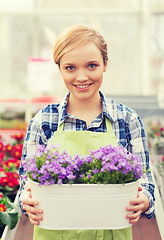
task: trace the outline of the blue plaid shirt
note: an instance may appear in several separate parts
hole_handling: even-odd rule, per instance
[[[29,157],[30,154],[35,151],[35,145],[42,144],[47,145],[48,140],[52,137],[58,126],[64,122],[64,131],[68,131],[72,130],[77,131],[87,131],[102,132],[106,132],[106,128],[105,117],[109,118],[112,124],[118,144],[128,149],[130,152],[138,154],[142,158],[143,167],[146,169],[150,168],[149,165],[149,156],[145,134],[145,132],[141,120],[135,111],[119,103],[112,99],[106,99],[104,95],[100,92],[102,103],[102,113],[92,122],[88,128],[85,121],[81,120],[74,116],[67,113],[66,109],[69,96],[69,92],[66,96],[59,104],[51,104],[39,111],[31,121],[29,126],[25,140],[23,149],[22,158]],[[149,171],[146,175],[146,177],[141,180],[141,184],[143,188],[143,193],[148,197],[149,201],[149,206],[148,210],[144,213],[148,218],[152,218],[154,215],[154,185],[152,179],[151,173]],[[19,204],[22,211],[26,214],[23,209],[22,198],[26,193],[25,186],[26,182],[22,177],[25,173],[21,165],[20,167],[20,181],[19,200]]]

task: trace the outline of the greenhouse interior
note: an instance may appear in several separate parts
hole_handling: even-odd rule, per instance
[[[0,240],[38,240],[43,239],[76,240],[125,240],[123,229],[132,229],[132,236],[126,239],[143,240],[159,240],[164,239],[164,0],[69,0],[0,0],[0,61],[1,65],[0,74],[0,231]],[[130,151],[143,155],[142,162],[146,169],[141,182],[142,190],[137,190],[135,199],[140,199],[131,209],[134,220],[130,225],[123,212],[117,218],[124,218],[129,224],[125,226],[115,227],[114,219],[115,213],[111,213],[110,208],[102,217],[103,205],[107,207],[112,204],[100,189],[100,194],[92,196],[90,190],[86,196],[81,191],[71,199],[70,193],[68,189],[63,193],[66,203],[57,195],[53,207],[57,204],[60,211],[59,216],[55,218],[56,210],[51,212],[51,224],[53,221],[53,228],[42,228],[42,219],[40,223],[40,232],[34,234],[34,224],[31,219],[36,214],[29,212],[29,206],[36,209],[34,202],[20,206],[23,196],[30,194],[29,183],[24,184],[25,166],[25,156],[33,152],[34,146],[40,144],[46,147],[49,139],[55,134],[59,121],[64,121],[62,135],[76,124],[76,132],[89,133],[107,131],[106,121],[104,130],[93,121],[100,120],[101,114],[101,124],[106,115],[115,131],[114,139],[118,138],[125,151]],[[95,30],[105,39],[108,47],[108,62],[103,63],[104,57],[101,48],[93,38],[82,45],[75,45],[60,56],[59,62],[55,61],[54,47],[60,33],[76,25],[82,25]],[[89,100],[94,100],[102,99],[101,94],[96,95],[98,88],[109,103],[109,113],[105,112],[108,105],[102,103],[100,112],[91,119]],[[105,186],[104,182],[100,182],[96,171],[88,160],[87,164],[92,168],[79,176],[81,183],[94,183]],[[58,183],[59,191],[63,183],[72,183],[67,185],[73,186],[74,175],[70,174],[64,182],[65,168],[62,175],[58,174],[59,180],[52,183]],[[95,61],[87,62],[91,57],[90,53],[93,45],[103,67],[103,71]],[[95,76],[93,71],[100,71],[103,76],[103,82]],[[75,74],[87,74],[87,80],[79,80]],[[60,161],[60,166],[72,164],[68,159]],[[95,204],[96,215],[91,218],[91,208]],[[69,56],[73,56],[67,67],[63,67]],[[63,100],[67,94],[68,114]],[[36,174],[29,171],[26,176],[31,179]],[[56,120],[58,110],[62,111],[60,120]],[[45,192],[50,195],[48,179]],[[118,161],[108,173],[113,173],[114,169],[119,163]],[[60,227],[55,227],[61,216],[62,218]],[[99,89],[93,80],[90,76],[98,80]],[[50,238],[44,231],[53,231]],[[119,236],[114,237],[114,231],[121,232]],[[72,235],[67,236],[66,231],[71,229]],[[105,233],[112,232],[113,237],[108,237]],[[64,225],[62,221],[69,222],[68,227]],[[62,234],[59,238],[55,237],[57,232]],[[75,43],[71,40],[65,47]],[[91,105],[98,110],[97,103]],[[140,207],[148,204],[144,211]],[[96,237],[89,234],[96,231]],[[91,95],[92,88],[96,96]],[[55,151],[53,159],[58,157]],[[81,150],[85,141],[81,142]],[[73,212],[69,209],[73,204]],[[85,105],[82,109],[82,99]],[[112,107],[114,114],[110,115]],[[74,163],[79,160],[76,156]],[[75,209],[79,203],[79,210]],[[108,217],[112,224],[108,224]],[[92,129],[97,126],[97,131]],[[50,169],[44,174],[49,174]],[[79,230],[81,235],[76,235]],[[78,156],[82,152],[76,152]],[[101,169],[101,173],[107,171]],[[96,222],[94,226],[92,219]],[[26,205],[27,209],[22,210]],[[151,177],[151,182],[147,181]],[[82,234],[86,231],[86,236]],[[105,200],[100,197],[104,196]]]

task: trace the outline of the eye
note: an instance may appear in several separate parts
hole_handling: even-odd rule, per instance
[[[89,64],[89,68],[92,69],[93,69],[98,65],[94,64]]]
[[[67,66],[66,69],[70,71],[73,71],[75,69],[74,66]]]

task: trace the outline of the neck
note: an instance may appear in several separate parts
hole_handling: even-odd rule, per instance
[[[79,118],[80,119],[84,120],[88,123],[87,125],[93,121],[95,117],[96,118],[102,111],[102,109],[101,98],[99,92],[98,92],[90,99],[83,99],[75,98],[71,93],[70,95],[67,106],[67,112]]]
[[[83,99],[75,98],[70,92],[70,96],[68,102],[68,108],[71,109],[78,110],[86,112],[86,111],[95,110],[95,109],[100,107],[101,105],[101,98],[99,92],[98,92],[93,96],[91,97],[93,98],[87,99],[89,98],[85,99],[81,98]]]

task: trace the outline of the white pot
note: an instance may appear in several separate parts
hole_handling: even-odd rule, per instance
[[[59,185],[39,186],[39,184],[30,180],[30,182],[32,193],[33,198],[39,201],[39,206],[37,206],[43,210],[43,220],[41,221],[39,227],[52,230],[87,229],[120,229],[125,228],[130,226],[129,221],[126,217],[127,212],[125,208],[129,205],[129,201],[136,198],[138,189],[139,181],[131,183],[125,184],[73,184],[71,185],[67,184]]]

